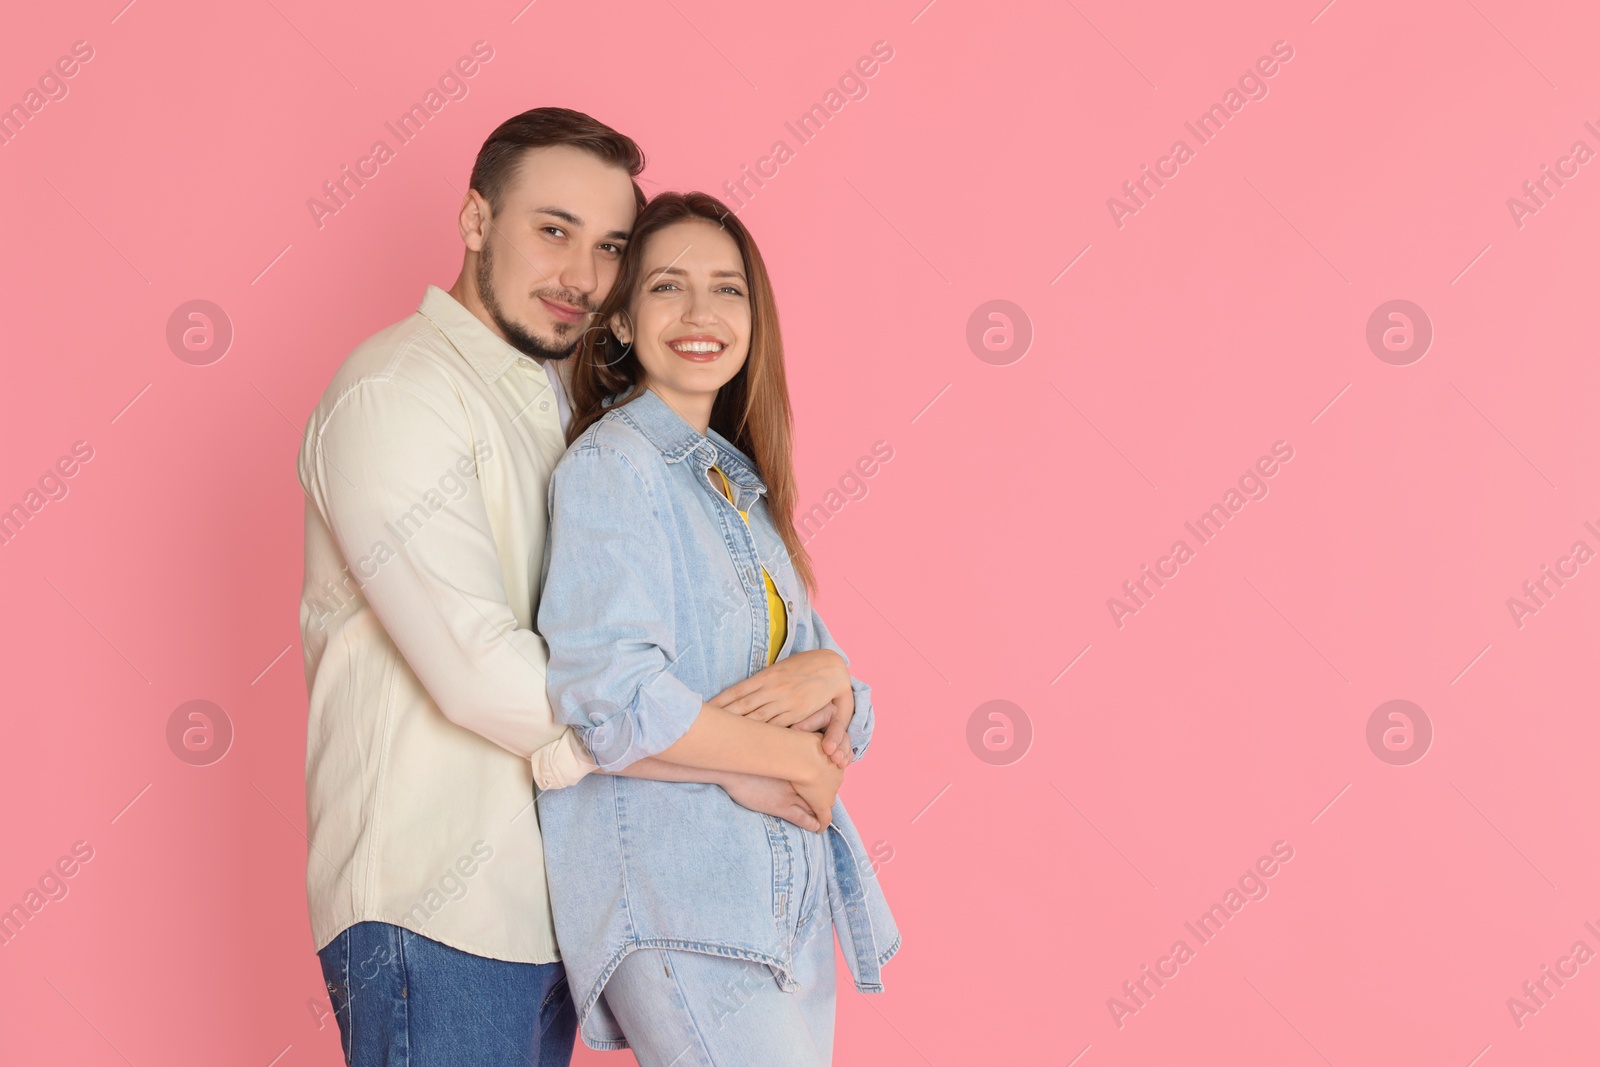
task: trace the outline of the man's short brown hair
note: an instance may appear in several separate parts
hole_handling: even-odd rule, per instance
[[[566,145],[589,152],[604,162],[625,169],[633,178],[643,171],[645,163],[643,153],[632,139],[581,112],[557,107],[543,107],[530,110],[505,121],[491,133],[480,149],[471,174],[470,185],[489,203],[491,212],[498,213],[503,195],[526,151],[554,145]],[[633,186],[637,206],[642,209],[647,199],[635,180]]]

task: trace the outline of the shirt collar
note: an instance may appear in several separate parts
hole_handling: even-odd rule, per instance
[[[429,284],[418,310],[444,334],[449,342],[487,383],[492,383],[502,375],[519,359],[529,358],[496,334],[482,321],[444,289]],[[540,377],[536,381],[545,388],[550,387]]]
[[[667,463],[675,463],[693,455],[704,474],[714,463],[726,474],[730,482],[758,494],[766,493],[766,487],[752,461],[739,449],[712,427],[702,436],[653,390],[645,389],[639,396],[618,409],[620,417],[626,419],[661,452]]]

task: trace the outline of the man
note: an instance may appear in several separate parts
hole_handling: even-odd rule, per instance
[[[533,789],[568,785],[596,767],[571,730],[555,725],[545,691],[546,648],[533,628],[545,542],[548,476],[564,451],[565,391],[558,369],[608,292],[643,196],[634,180],[644,161],[634,141],[577,111],[541,107],[510,119],[493,132],[479,152],[458,221],[465,250],[461,272],[449,292],[429,285],[417,312],[367,339],[341,364],[307,424],[297,470],[308,499],[301,625],[310,705],[307,748],[308,898],[314,938],[337,1017],[347,1064],[565,1066],[571,1057],[576,1022],[553,933]],[[851,707],[848,669],[832,652],[788,658],[713,699],[726,707],[764,719],[787,709],[840,707],[828,729],[841,735]],[[747,806],[803,823],[788,782],[691,770],[648,759],[627,773],[678,780],[714,781]]]

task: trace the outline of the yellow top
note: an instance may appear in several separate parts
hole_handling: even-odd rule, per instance
[[[769,573],[763,565],[762,569],[769,611],[769,628],[767,657],[766,661],[768,665],[773,664],[787,637],[787,619],[784,601],[777,591]],[[722,491],[732,504],[735,501],[726,475],[714,464],[711,468],[722,482]],[[740,514],[748,526],[748,512],[740,510]]]

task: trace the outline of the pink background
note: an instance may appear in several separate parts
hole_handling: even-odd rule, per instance
[[[0,152],[9,384],[0,403],[0,507],[18,503],[78,440],[94,453],[0,553],[6,690],[0,907],[17,902],[83,840],[94,855],[0,952],[0,1059],[37,1065],[339,1063],[304,906],[304,687],[297,626],[303,509],[293,463],[305,418],[339,359],[459,269],[455,209],[478,143],[505,116],[545,103],[582,108],[639,139],[649,158],[646,187],[718,190],[784,138],[795,153],[743,211],[777,277],[797,406],[802,501],[817,504],[879,440],[894,454],[812,539],[824,612],[879,701],[877,743],[845,788],[906,937],[881,997],[840,994],[837,1064],[1567,1064],[1594,1059],[1600,963],[1591,961],[1520,1028],[1506,1002],[1600,923],[1594,779],[1600,564],[1589,562],[1519,628],[1506,602],[1580,540],[1600,550],[1594,299],[1600,162],[1591,162],[1519,227],[1506,202],[1600,125],[1599,18],[1579,2],[1142,4],[827,3],[773,7],[715,2],[374,4],[337,12],[308,0],[226,4],[109,1],[11,10],[0,46],[0,102],[17,101],[79,39],[95,54]],[[495,56],[344,208],[317,227],[306,204],[480,39]],[[220,705],[236,733],[221,761],[193,767],[167,747],[168,717],[193,698]],[[217,303],[235,331],[224,358],[195,367],[168,349],[167,318],[195,298]],[[1367,745],[1368,717],[1392,698],[1418,704],[1435,734],[1423,760],[1393,766]],[[1368,317],[1395,298],[1420,305],[1435,333],[1423,359],[1393,366],[1367,346]],[[1209,945],[1184,930],[1279,840],[1295,853]],[[1209,545],[1184,530],[1280,439],[1294,454]],[[1279,40],[1294,54],[1209,145],[1184,130]],[[894,57],[803,147],[785,129],[881,39]],[[982,361],[965,340],[970,316],[996,298],[1021,307],[1034,339]],[[1106,202],[1181,137],[1196,155],[1119,229]],[[1183,537],[1197,553],[1120,629],[1106,602]],[[1195,956],[1120,1028],[1106,1002],[1182,937]],[[968,720],[988,700],[1014,702],[1010,748],[969,744]],[[630,1062],[579,1049],[577,1063]]]

